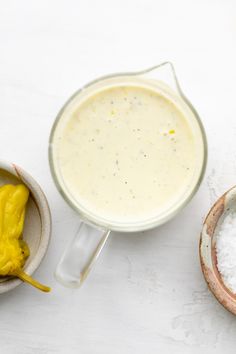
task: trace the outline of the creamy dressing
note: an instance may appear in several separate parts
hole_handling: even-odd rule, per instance
[[[85,209],[90,213],[106,220],[124,223],[150,219],[171,208],[184,194],[192,182],[199,159],[197,145],[191,125],[184,115],[173,102],[160,93],[147,87],[127,85],[121,86],[117,85],[100,91],[92,95],[79,104],[67,118],[66,122],[57,134],[54,157],[57,161],[57,168],[68,193]]]

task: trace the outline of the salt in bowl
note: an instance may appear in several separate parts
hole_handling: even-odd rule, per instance
[[[200,238],[199,251],[202,270],[206,281],[210,289],[218,301],[228,310],[232,313],[236,315],[236,295],[225,285],[219,272],[217,266],[216,241],[216,236],[224,219],[228,214],[232,212],[236,212],[236,185],[222,196],[221,196],[213,206],[207,216],[204,223]]]

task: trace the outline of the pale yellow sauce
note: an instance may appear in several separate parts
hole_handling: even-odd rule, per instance
[[[119,222],[132,222],[149,219],[170,208],[184,193],[191,182],[196,166],[197,150],[192,129],[184,116],[172,102],[153,90],[144,87],[126,86],[119,86],[105,89],[91,96],[76,108],[59,134],[56,155],[61,176],[68,191],[79,204],[93,214],[108,220]]]

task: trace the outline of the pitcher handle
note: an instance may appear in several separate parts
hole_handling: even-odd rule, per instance
[[[55,272],[55,276],[58,281],[63,285],[67,287],[76,288],[80,286],[83,282],[87,276],[99,255],[110,233],[110,230],[94,227],[96,226],[91,226],[83,222],[82,221],[74,238],[65,250],[60,260]]]

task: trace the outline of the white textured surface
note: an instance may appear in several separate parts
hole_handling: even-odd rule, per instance
[[[0,156],[24,166],[40,183],[48,196],[53,218],[53,238],[46,258],[36,274],[38,279],[52,285],[53,291],[48,295],[40,293],[24,284],[13,292],[0,296],[0,354],[7,354],[75,354],[121,354],[156,354],[235,353],[236,337],[236,318],[224,310],[208,291],[200,270],[198,255],[198,240],[203,218],[214,200],[236,182],[236,121],[235,117],[236,47],[236,4],[234,0],[168,1],[153,0],[85,1],[50,1],[0,0]],[[206,177],[197,195],[185,210],[172,221],[160,228],[138,235],[112,235],[94,270],[81,290],[67,290],[56,284],[52,274],[66,243],[78,227],[78,218],[59,196],[50,176],[47,158],[47,144],[50,128],[58,111],[68,96],[87,81],[111,72],[137,70],[159,63],[167,59],[174,61],[183,89],[199,111],[207,131],[210,152]]]

